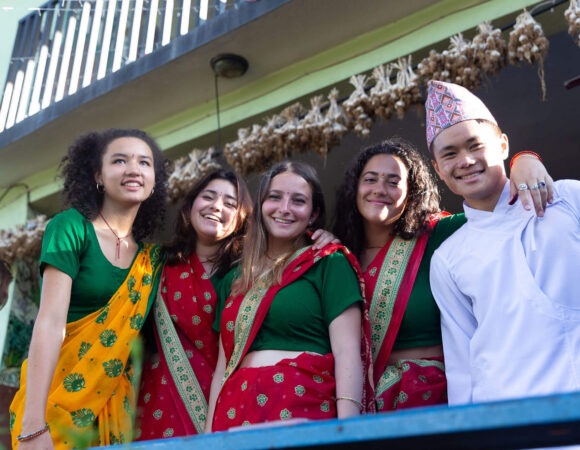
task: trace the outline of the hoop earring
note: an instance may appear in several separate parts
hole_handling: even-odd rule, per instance
[[[96,183],[96,188],[97,192],[103,194],[105,191],[104,185],[99,183]]]

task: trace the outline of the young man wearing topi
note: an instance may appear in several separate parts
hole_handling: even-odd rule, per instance
[[[510,188],[504,165],[509,149],[508,139],[482,101],[461,86],[432,80],[429,85],[427,103],[427,142],[435,171],[454,193],[463,197],[467,223],[446,240],[434,254],[431,265],[431,286],[441,313],[444,352],[450,404],[454,405],[580,391],[580,289],[578,265],[580,254],[580,182],[574,179],[554,182],[553,195],[547,195],[545,179],[538,179],[536,184],[519,186],[520,193],[551,197],[544,217],[538,217],[519,203],[508,205]]]

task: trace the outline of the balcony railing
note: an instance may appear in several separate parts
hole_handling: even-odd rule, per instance
[[[226,11],[237,6],[242,0],[52,0],[20,20],[0,108],[0,133],[66,97],[109,75],[164,46]]]

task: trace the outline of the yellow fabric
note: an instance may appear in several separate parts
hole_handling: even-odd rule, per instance
[[[141,329],[148,309],[148,301],[155,297],[150,295],[160,266],[158,247],[146,244],[137,256],[128,276],[105,307],[77,321],[67,324],[65,337],[49,393],[46,416],[56,450],[93,445],[108,445],[131,440],[133,414],[135,402],[135,389],[131,382],[131,373],[129,359],[133,344]],[[25,402],[27,361],[22,366],[20,389],[15,396],[10,408],[10,421],[13,449],[19,448],[16,438],[21,432],[21,423]]]

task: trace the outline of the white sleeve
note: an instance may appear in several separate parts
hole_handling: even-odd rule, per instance
[[[576,180],[562,180],[555,183],[555,187],[557,194],[561,197],[564,202],[568,204],[570,208],[574,213],[579,224],[580,224],[580,181]]]
[[[437,250],[432,257],[430,269],[430,282],[432,291],[441,313],[441,323],[446,374],[448,385],[448,397],[450,405],[467,404],[472,402],[472,389],[470,343],[477,325],[472,309],[471,301],[461,293],[449,270],[447,262]]]

